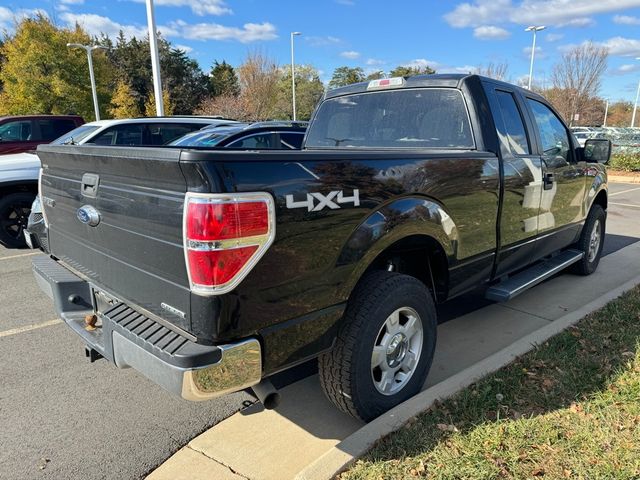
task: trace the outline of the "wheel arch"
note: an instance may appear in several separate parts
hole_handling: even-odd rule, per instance
[[[448,269],[451,259],[456,258],[458,243],[458,230],[454,221],[448,214],[443,206],[430,198],[420,197],[408,197],[389,203],[371,213],[353,232],[345,244],[339,256],[337,266],[353,265],[352,271],[341,289],[341,297],[347,299],[364,275],[373,270],[385,269],[407,274],[417,278],[427,285],[437,301],[446,299],[449,284]]]

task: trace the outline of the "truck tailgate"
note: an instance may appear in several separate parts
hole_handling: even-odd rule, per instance
[[[182,240],[182,218],[186,183],[179,164],[180,149],[131,149],[124,147],[62,146],[42,146],[37,150],[43,166],[40,190],[45,215],[48,225],[51,254],[88,279],[92,284],[123,301],[133,304],[180,327],[188,329],[190,315],[190,294]],[[95,225],[81,221],[82,209],[99,214],[99,222]]]

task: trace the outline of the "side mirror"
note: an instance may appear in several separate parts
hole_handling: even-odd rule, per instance
[[[612,149],[612,142],[608,139],[587,139],[584,148],[584,157],[586,162],[607,164],[610,158]]]

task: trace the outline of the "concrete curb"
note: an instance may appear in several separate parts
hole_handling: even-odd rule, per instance
[[[330,480],[346,469],[383,437],[399,429],[410,419],[431,407],[435,401],[450,397],[488,374],[496,371],[550,338],[576,323],[590,313],[601,308],[609,302],[640,283],[640,275],[617,287],[579,309],[560,318],[515,342],[511,345],[446,380],[427,389],[361,428],[345,439],[297,474],[295,480]]]
[[[640,174],[632,176],[614,175],[608,175],[608,181],[611,183],[621,183],[636,184],[640,184]]]

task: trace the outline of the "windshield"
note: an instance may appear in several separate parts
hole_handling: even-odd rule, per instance
[[[449,88],[423,88],[419,89],[405,89],[348,95],[327,100],[322,103],[310,127],[306,142],[306,148],[439,148],[472,149],[474,145],[468,114],[461,91]]]
[[[92,132],[96,131],[100,127],[95,125],[83,125],[71,131],[66,133],[60,137],[51,142],[51,144],[59,145],[66,144],[79,144],[84,139],[89,136]]]

